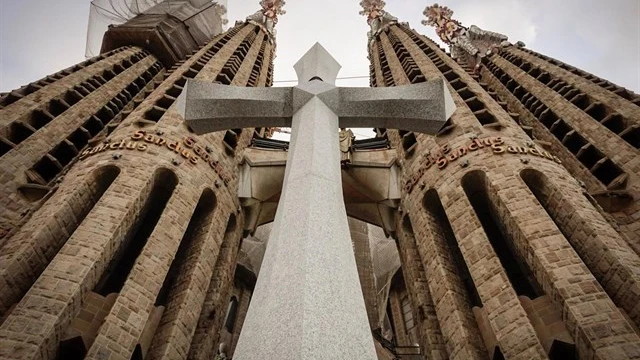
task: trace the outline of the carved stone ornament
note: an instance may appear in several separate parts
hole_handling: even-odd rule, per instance
[[[260,27],[268,33],[272,35],[269,41],[273,41],[276,32],[274,28],[278,21],[278,16],[287,13],[282,7],[287,3],[283,0],[261,0],[260,3],[262,9],[247,17],[247,21]]]
[[[397,23],[398,19],[384,10],[385,2],[381,0],[361,0],[360,5],[363,9],[358,13],[361,15],[367,16],[367,23],[370,25],[371,29],[368,33],[368,38],[369,44],[371,44],[375,36],[390,26]]]
[[[422,21],[423,25],[435,27],[437,34],[444,43],[450,45],[451,56],[455,59],[464,58],[477,70],[481,63],[481,58],[488,55],[498,50],[500,46],[508,45],[507,40],[507,36],[496,32],[487,31],[473,25],[468,28],[464,26],[458,21],[452,18],[453,11],[445,6],[440,6],[437,3],[426,8],[423,13],[427,19]]]

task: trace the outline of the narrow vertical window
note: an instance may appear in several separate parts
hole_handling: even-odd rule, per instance
[[[465,175],[462,180],[462,186],[499,260],[506,273],[508,278],[517,294],[527,296],[533,300],[542,294],[539,288],[527,266],[517,257],[510,245],[514,242],[505,231],[502,231],[500,223],[500,216],[488,196],[486,175],[480,171],[474,171]]]
[[[196,247],[201,248],[208,234],[207,227],[211,220],[216,204],[216,200],[213,191],[209,189],[205,189],[200,198],[182,239],[174,260],[171,266],[156,300],[155,306],[167,306],[171,291],[178,277],[184,270],[185,265],[188,261],[188,257],[192,247]]]
[[[171,171],[166,169],[162,169],[155,173],[153,188],[143,207],[141,212],[137,220],[130,229],[119,249],[117,253],[112,260],[95,289],[96,292],[103,296],[120,291],[144,246],[152,233],[162,214],[178,182],[176,175]]]
[[[423,205],[428,217],[432,221],[434,228],[434,235],[443,237],[453,261],[456,266],[456,270],[458,275],[462,281],[465,288],[472,307],[477,306],[482,308],[483,305],[481,300],[459,247],[452,228],[438,194],[435,189],[430,189],[425,196]]]
[[[237,314],[238,302],[237,297],[233,296],[230,301],[228,306],[226,318],[224,326],[226,330],[230,333],[233,333],[234,326],[236,321]]]
[[[404,296],[401,301],[401,306],[406,332],[409,333],[414,327],[414,322],[413,313],[411,308],[411,304],[408,296]]]

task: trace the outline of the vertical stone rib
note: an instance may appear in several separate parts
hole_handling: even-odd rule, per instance
[[[250,61],[243,61],[238,69],[237,74],[232,81],[231,85],[240,86],[247,86],[251,73],[251,72],[254,67],[255,60],[259,54],[262,45],[265,40],[263,35],[261,31],[253,42],[249,50],[246,55],[246,59],[250,59]]]
[[[640,321],[640,258],[610,226],[592,206],[585,197],[575,196],[567,196],[566,189],[573,189],[578,192],[577,186],[554,173],[549,172],[545,175],[532,171],[523,173],[523,177],[531,190],[582,259],[602,286],[617,305],[625,310],[637,325]]]
[[[0,109],[0,127],[8,126],[11,122],[21,118],[50,100],[64,94],[66,91],[98,74],[113,67],[114,65],[131,56],[140,53],[147,55],[146,51],[136,47],[123,47],[93,58],[74,66],[76,70],[72,72],[68,69],[44,78],[39,82],[33,83],[37,85],[26,85],[23,89],[30,88],[29,93],[24,95]],[[8,95],[1,100],[7,101],[10,96]],[[64,77],[62,75],[68,72]]]
[[[113,359],[129,359],[141,337],[147,320],[154,306],[155,300],[160,290],[188,223],[198,200],[197,196],[193,192],[185,193],[184,186],[178,185],[168,202],[159,220],[144,247],[119,294],[117,299],[104,321],[94,342],[87,354],[86,359],[101,359],[105,356],[109,356]]]
[[[3,248],[0,257],[0,313],[5,314],[12,305],[18,302],[40,275],[45,268],[72,235],[77,230],[107,189],[99,187],[100,174],[97,170],[82,174],[78,174],[78,181],[71,187],[62,188],[51,200],[65,205],[47,208],[37,216],[32,219],[22,230],[14,236],[9,244]]]
[[[25,185],[37,185],[44,189],[51,188],[51,182],[77,160],[78,156],[91,138],[107,133],[105,128],[112,119],[125,116],[124,110],[136,105],[131,97],[125,103],[119,99],[136,96],[127,91],[129,85],[146,77],[150,77],[146,73],[150,71],[155,75],[162,69],[154,56],[139,55],[140,60],[95,90],[80,99],[66,110],[54,118],[10,151],[0,158],[0,176],[5,180],[0,191],[0,207],[6,210],[0,215],[0,247],[5,240],[1,240],[9,231],[23,222],[24,216],[31,207],[37,206],[33,199],[29,199],[20,192]],[[104,117],[101,112],[108,107],[113,116],[109,119],[91,119],[95,116]],[[10,111],[7,117],[18,116],[20,111],[11,111],[13,105],[20,106],[19,102],[2,110]],[[117,54],[133,56],[127,50]],[[73,89],[73,84],[68,84],[67,90]],[[101,71],[103,66],[92,70]],[[120,57],[114,56],[112,60],[116,60]],[[150,86],[155,86],[151,80]]]
[[[420,208],[410,209],[416,228],[420,230],[415,232],[416,244],[421,257],[429,260],[424,262],[429,290],[432,295],[439,324],[451,359],[483,359],[487,357],[474,316],[472,312],[469,297],[465,289],[451,253],[444,238],[443,229],[438,225],[437,220]],[[419,201],[416,206],[423,207]]]
[[[515,53],[519,53],[544,64],[547,69],[569,80],[576,85],[584,89],[595,96],[600,97],[608,103],[630,110],[640,107],[640,95],[626,89],[594,75],[578,69],[560,61],[525,48],[515,48],[511,47],[509,51]]]
[[[634,176],[640,163],[636,148],[640,145],[640,128],[637,123],[639,107],[583,79],[540,60],[519,49],[509,48],[503,59],[497,56],[487,63],[487,69],[483,69],[483,79],[515,109],[521,114],[523,125],[531,127],[536,138],[550,143],[569,171],[577,178],[585,183],[590,192],[611,216],[608,220],[627,238],[627,242],[638,252],[640,232],[637,219],[640,212],[640,203],[632,198],[629,193],[640,189],[639,184]],[[612,198],[621,205],[608,206],[606,201]],[[616,199],[618,190],[623,190],[623,200]]]
[[[591,121],[582,121],[585,115],[581,110],[574,106],[557,106],[558,101],[567,105],[570,103],[559,95],[549,88],[545,87],[536,86],[536,80],[506,60],[501,58],[495,58],[491,61],[506,73],[510,75],[515,82],[526,92],[531,94],[548,107],[562,120],[596,148],[601,151],[604,156],[612,161],[615,165],[627,171],[640,164],[640,160],[636,150],[632,149],[619,138],[602,138],[591,128],[599,126]],[[621,162],[617,159],[630,159],[630,161]],[[555,126],[552,130],[560,130],[560,126]],[[609,185],[607,182],[602,180],[604,185]],[[591,172],[596,172],[592,168]]]
[[[430,358],[437,359],[457,359],[448,353],[436,312],[436,308],[434,302],[431,292],[428,286],[428,275],[425,271],[423,264],[424,263],[418,251],[415,237],[412,227],[403,224],[402,230],[398,232],[398,238],[397,242],[402,264],[403,264],[402,271],[404,275],[405,281],[414,309],[415,318],[419,324],[420,330],[420,344]],[[410,221],[408,218],[403,221]],[[474,357],[467,357],[468,360]],[[401,223],[399,219],[397,223]]]
[[[463,256],[489,319],[490,325],[502,352],[506,359],[526,358],[531,359],[546,359],[547,357],[528,318],[499,261],[469,201],[460,187],[455,187],[442,194],[443,204],[448,217],[452,220],[451,225]]]
[[[265,48],[263,54],[263,64],[260,70],[260,74],[256,86],[268,86],[267,81],[269,73],[269,66],[273,61],[273,57],[275,54],[275,47],[270,41],[266,41]]]
[[[590,82],[579,76],[575,76],[567,71],[560,69],[542,61],[516,47],[508,47],[500,56],[508,60],[522,60],[520,67],[532,76],[543,83],[547,82],[547,79],[558,79],[569,85],[569,89],[576,90],[580,93],[586,94],[593,103],[599,102],[610,111],[619,114],[623,119],[625,126],[640,125],[640,106],[634,104],[629,101],[615,101],[621,98]],[[560,88],[555,88],[555,92],[562,92]],[[548,77],[539,75],[545,73],[549,76]],[[570,94],[576,94],[575,91]]]
[[[574,176],[585,182],[590,189],[605,189],[604,185],[582,164],[576,159],[573,155],[545,126],[539,119],[541,113],[531,113],[501,81],[498,77],[485,67],[482,70],[483,81],[489,84],[490,88],[500,94],[500,98],[506,102],[510,110],[518,114],[521,126],[528,126],[532,128],[532,137],[537,140],[542,141],[549,144],[546,148],[558,156],[562,161],[565,168]]]
[[[213,270],[213,274],[209,283],[204,303],[202,307],[195,333],[191,341],[191,345],[189,352],[188,359],[192,360],[209,359],[216,353],[214,347],[218,340],[219,334],[219,330],[222,326],[225,314],[224,312],[227,299],[233,285],[233,281],[241,239],[242,227],[237,224],[235,215],[230,215],[222,242],[220,251]]]
[[[372,43],[369,47],[369,51],[370,61],[373,64],[374,68],[375,80],[376,86],[382,87],[385,83],[384,77],[382,71],[380,61],[380,55],[374,45],[378,43]]]
[[[129,126],[133,124],[143,127],[156,124],[181,128],[187,128],[175,111],[175,100],[179,95],[187,79],[192,78],[200,80],[214,81],[218,73],[244,38],[254,27],[246,25],[240,25],[215,38],[208,44],[174,70],[171,74],[127,119],[124,125]],[[167,94],[171,97],[168,106],[164,100]],[[204,66],[198,66],[197,61],[205,61]]]
[[[386,34],[381,32],[379,39],[389,66],[390,70],[393,80],[395,86],[402,85],[411,84],[407,77],[402,68],[402,66]]]
[[[85,294],[95,287],[110,260],[136,219],[139,210],[151,189],[151,181],[142,176],[137,177],[135,172],[129,172],[127,177],[123,174],[117,179],[94,208],[87,218],[73,234],[22,300],[11,313],[0,328],[0,357],[8,359],[51,359],[55,357],[59,340],[64,330],[80,308]],[[53,198],[41,213],[46,216],[46,211],[56,209],[59,203],[66,200]],[[37,330],[34,334],[23,331],[28,324]],[[70,187],[76,187],[76,183],[66,183]],[[111,220],[105,224],[105,219]]]
[[[214,261],[218,256],[223,233],[218,230],[224,227],[226,217],[224,212],[217,207],[212,213],[201,219],[195,224],[189,227],[197,226],[200,230],[192,229],[186,233],[193,238],[183,259],[173,259],[181,264],[169,295],[168,303],[163,315],[160,325],[156,332],[149,355],[149,359],[186,359],[190,345],[190,341],[196,328],[198,319],[205,299],[207,288],[213,274]],[[183,238],[183,242],[191,240]],[[194,217],[198,215],[194,213]]]
[[[515,175],[493,179],[491,175],[486,181],[488,200],[495,207],[504,231],[510,233],[514,247],[520,258],[525,260],[540,284],[547,294],[554,294],[554,300],[563,310],[563,315],[570,332],[574,334],[580,358],[616,358],[619,349],[611,348],[610,344],[624,342],[627,349],[640,349],[640,340],[613,303],[598,285],[596,280],[565,238],[537,202],[533,201],[532,195]],[[609,332],[601,330],[610,327],[617,329]],[[523,208],[522,201],[527,201],[528,205]]]

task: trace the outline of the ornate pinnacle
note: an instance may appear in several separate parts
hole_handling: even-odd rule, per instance
[[[218,14],[222,17],[223,17],[222,24],[224,25],[228,24],[229,20],[225,17],[223,16],[227,14],[227,10],[226,6],[217,2],[214,2],[214,9],[216,9]]]
[[[453,16],[453,11],[449,8],[445,6],[441,6],[436,3],[434,5],[426,7],[423,13],[427,18],[427,20],[423,20],[421,24],[431,26],[436,26],[440,25],[444,21],[451,20],[452,14]]]
[[[381,0],[362,0],[359,5],[364,9],[359,12],[360,16],[361,15],[367,16],[367,22],[370,23],[375,19],[380,17],[385,14],[384,7],[386,5],[385,1]]]
[[[271,20],[274,24],[278,22],[278,15],[283,15],[287,12],[281,8],[287,3],[283,0],[261,0],[260,4],[262,7],[262,14],[267,18]]]
[[[422,24],[426,26],[432,26],[436,28],[436,32],[443,41],[448,44],[451,44],[451,36],[464,28],[459,21],[452,19],[453,11],[449,8],[445,6],[441,6],[436,3],[434,5],[426,7],[423,13],[427,18],[427,20],[422,20]]]
[[[468,58],[466,61],[474,67],[474,71],[478,70],[482,63],[482,58],[489,55],[495,51],[499,51],[499,47],[511,45],[507,42],[507,36],[495,32],[483,30],[473,24],[468,28],[464,27],[459,21],[452,19],[453,11],[445,6],[440,6],[437,3],[426,8],[423,13],[427,19],[422,21],[423,25],[431,26],[435,27],[437,35],[441,38],[442,41],[451,46],[451,56],[455,59],[463,56]]]

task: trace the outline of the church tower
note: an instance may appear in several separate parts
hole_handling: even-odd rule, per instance
[[[398,220],[397,242],[403,266],[404,286],[409,296],[413,316],[409,323],[402,303],[390,293],[389,304],[396,346],[418,342],[430,359],[563,359],[572,357],[610,359],[636,358],[640,343],[636,328],[640,324],[639,299],[638,215],[637,186],[639,96],[575,68],[508,42],[504,35],[475,27],[467,27],[452,18],[452,10],[436,4],[425,9],[426,25],[435,26],[441,39],[451,46],[450,53],[384,10],[384,0],[363,0],[361,6],[371,28],[368,39],[371,87],[387,87],[418,83],[444,76],[458,109],[437,136],[387,129],[377,129],[378,136],[387,138],[397,150],[397,160],[403,171],[403,191]]]
[[[104,46],[122,46],[1,97],[0,167],[2,172],[2,218],[0,224],[0,359],[210,359],[224,314],[219,308],[226,308],[244,222],[237,196],[239,152],[256,136],[264,135],[264,130],[237,129],[200,136],[193,134],[178,115],[176,99],[189,79],[252,87],[272,85],[275,50],[275,26],[284,1],[264,0],[260,11],[202,43],[197,42],[207,31],[205,20],[179,14],[173,17],[138,16],[132,26],[113,27],[105,36]],[[172,29],[165,34],[136,33],[165,28]],[[204,12],[185,1],[184,11]],[[138,26],[158,20],[159,26]],[[169,46],[159,40],[168,37]]]

